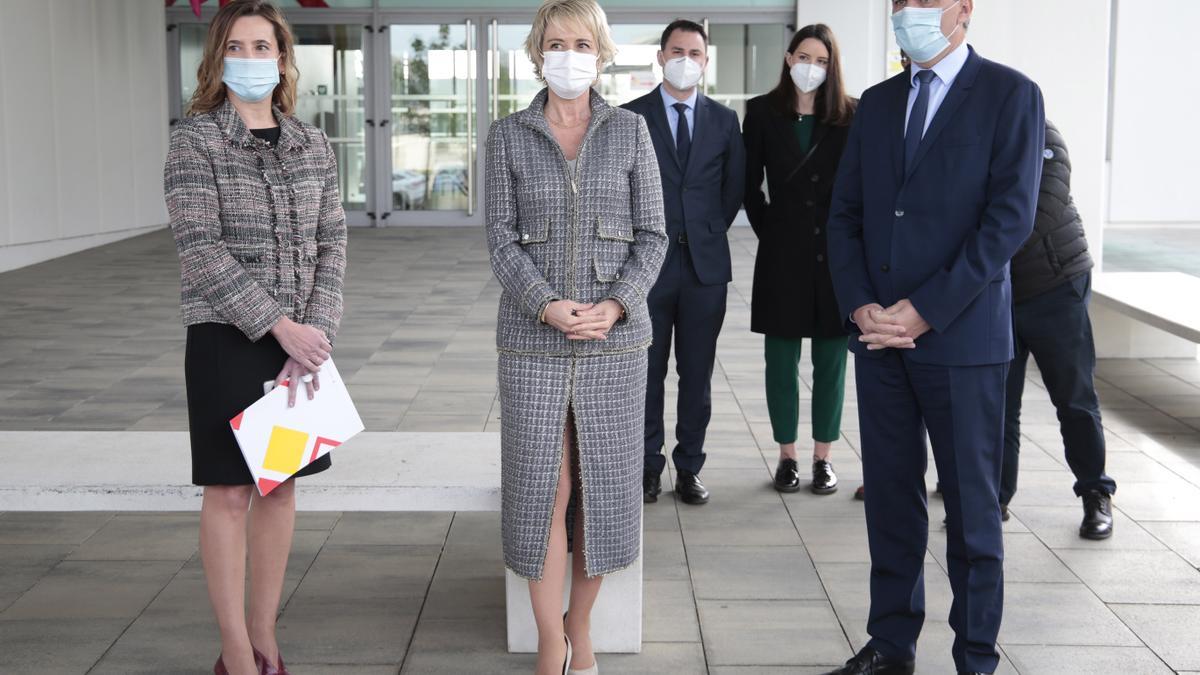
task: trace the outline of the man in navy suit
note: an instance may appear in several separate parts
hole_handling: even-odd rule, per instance
[[[1041,90],[1021,73],[983,58],[965,43],[974,0],[895,0],[892,19],[898,43],[912,58],[912,68],[866,91],[862,96],[836,180],[828,232],[831,267],[838,303],[851,331],[858,393],[867,526],[871,556],[869,642],[837,675],[913,673],[916,643],[925,614],[923,574],[928,534],[925,437],[930,438],[945,501],[948,573],[954,597],[949,619],[956,637],[951,651],[958,673],[992,673],[999,662],[995,647],[1003,606],[1003,548],[998,487],[1001,472],[1006,372],[1013,350],[1009,261],[1033,230],[1045,128]]]
[[[665,466],[664,387],[673,335],[679,382],[676,435],[677,443],[672,454],[677,474],[675,493],[685,504],[706,504],[710,495],[698,476],[705,461],[703,446],[711,412],[711,379],[718,337],[725,315],[728,282],[732,280],[730,254],[727,232],[740,208],[744,182],[744,148],[736,112],[704,96],[697,88],[707,64],[707,36],[701,24],[679,19],[666,27],[661,38],[658,59],[664,70],[665,81],[653,91],[623,106],[646,117],[661,171],[669,248],[660,276],[647,298],[653,326],[653,343],[650,349],[645,424],[644,502],[655,502],[661,490],[661,474]]]

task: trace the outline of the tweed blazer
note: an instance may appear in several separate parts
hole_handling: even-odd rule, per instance
[[[655,151],[644,119],[636,113],[608,105],[596,91],[590,91],[591,119],[577,156],[577,171],[574,176],[543,115],[548,93],[544,88],[527,108],[491,124],[486,149],[486,225],[492,268],[503,289],[498,310],[497,345],[501,352],[556,355],[589,355],[627,352],[649,347],[652,333],[646,297],[658,276],[667,248],[661,181]],[[614,326],[605,341],[572,341],[555,328],[538,320],[547,304],[561,298],[590,304],[613,298],[624,307],[627,315]]]
[[[173,131],[164,171],[164,190],[171,225],[180,258],[182,277],[182,317],[185,325],[209,322],[232,324],[256,342],[283,317],[321,329],[332,341],[343,313],[342,288],[346,264],[346,226],[339,191],[335,156],[323,131],[274,109],[281,131],[276,148],[253,136],[228,100],[217,110],[183,119]]]

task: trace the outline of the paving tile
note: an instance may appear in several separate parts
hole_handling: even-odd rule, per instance
[[[1140,640],[1083,583],[1005,583],[1005,611],[999,639],[1002,645],[1044,645],[1049,644],[1087,646],[1141,646]],[[1065,607],[1070,607],[1070,616],[1065,621],[1061,614]]]
[[[823,665],[832,666],[839,665],[853,655],[828,601],[700,601],[699,608],[705,639],[705,648],[710,665],[775,665],[786,666]],[[797,635],[805,636],[803,640],[796,639]]]
[[[807,552],[803,546],[688,546],[688,558],[696,598],[704,600],[825,600],[826,595]]]
[[[329,602],[339,600],[349,603],[372,600],[396,600],[397,604],[410,605],[425,597],[440,551],[438,547],[353,545],[335,545],[326,543],[312,563],[288,604],[288,610],[295,604],[311,604],[316,601]]]
[[[65,618],[58,616],[52,618],[29,619],[3,623],[0,632],[0,673],[85,673],[94,665],[129,623],[129,619],[99,618]]]
[[[865,518],[792,518],[813,561],[818,563],[849,562],[870,562],[867,531]]]
[[[10,544],[0,547],[0,613],[8,607],[33,586],[71,551],[72,547],[65,545]]]
[[[1066,565],[1106,603],[1200,604],[1200,571],[1171,551],[1112,551],[1060,550],[1058,554]]]
[[[390,546],[413,545],[441,546],[445,541],[453,517],[453,513],[401,513],[349,512],[344,514],[333,529],[329,539],[329,545],[375,545]]]
[[[1113,604],[1112,609],[1149,648],[1172,668],[1178,670],[1200,670],[1200,641],[1196,641],[1196,628],[1200,623],[1200,605]]]
[[[1148,521],[1140,524],[1143,528],[1162,542],[1173,551],[1184,558],[1194,567],[1200,567],[1200,522],[1174,522]]]
[[[0,614],[0,623],[38,619],[104,619],[113,618],[132,619],[138,615],[181,568],[181,563],[149,561],[92,561],[86,562],[61,562]]]
[[[163,514],[117,514],[102,527],[90,538],[71,553],[67,560],[151,560],[186,561],[196,553],[199,547],[199,513],[167,513]]]
[[[1023,675],[1120,675],[1133,674],[1144,675],[1161,674],[1168,675],[1174,672],[1152,650],[1142,647],[1120,647],[1029,645],[1004,646],[1004,651]]]
[[[652,580],[648,579],[643,581],[643,641],[648,642],[700,642],[700,628],[691,583],[686,580]]]
[[[90,512],[6,512],[0,516],[0,545],[19,544],[64,544],[77,545],[83,543],[113,517],[112,513]]]

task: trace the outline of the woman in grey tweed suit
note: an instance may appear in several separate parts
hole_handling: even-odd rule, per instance
[[[539,633],[538,673],[563,672],[566,636],[575,649],[572,667],[586,672],[595,665],[587,628],[602,576],[629,566],[639,555],[641,504],[640,486],[647,349],[652,338],[646,296],[657,277],[667,247],[659,172],[652,143],[642,116],[609,105],[590,86],[615,52],[604,14],[593,0],[546,0],[537,13],[525,50],[548,86],[525,109],[494,123],[487,138],[486,221],[492,267],[503,289],[498,311],[499,388],[502,407],[502,519],[505,562],[517,574],[528,579]],[[570,523],[574,551],[570,608],[564,627],[562,601]]]
[[[229,421],[262,395],[263,381],[289,379],[291,403],[302,380],[309,399],[319,387],[318,368],[327,357],[341,317],[346,235],[333,152],[323,132],[294,118],[297,79],[292,34],[278,9],[263,0],[236,0],[222,7],[211,24],[188,116],[173,131],[163,177],[166,200],[182,270],[182,316],[187,328],[185,372],[194,483],[205,486],[200,519],[200,549],[210,597],[220,630],[222,651],[214,673],[285,673],[275,636],[275,624],[294,526],[295,480],[289,480],[260,497],[232,433]],[[329,461],[316,460],[297,475],[308,475],[329,468]],[[244,602],[248,552],[251,583],[250,602]]]

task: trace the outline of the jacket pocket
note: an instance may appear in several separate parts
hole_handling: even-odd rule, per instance
[[[225,242],[226,247],[234,259],[242,263],[264,263],[268,262],[270,251],[267,244],[263,243],[251,243]]]
[[[632,243],[635,241],[631,222],[608,219],[598,216],[596,220],[597,226],[597,237],[602,240]]]
[[[593,265],[597,281],[604,283],[612,283],[620,280],[621,275],[620,272],[623,266],[623,261],[604,258],[597,254],[593,259]]]
[[[536,216],[522,220],[518,223],[519,243],[523,245],[537,243],[544,243],[548,241],[550,228],[550,215]]]

